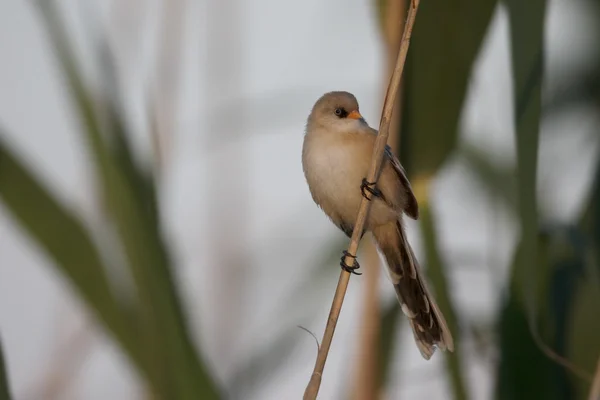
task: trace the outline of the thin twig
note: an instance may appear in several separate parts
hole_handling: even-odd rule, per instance
[[[383,154],[387,141],[396,96],[401,79],[408,50],[413,27],[420,0],[412,0],[410,6],[395,68],[390,81],[384,102],[379,132],[374,148],[370,170],[367,178],[369,182],[375,181],[379,173],[383,159]],[[321,383],[324,368],[349,281],[350,273],[342,270],[339,278],[323,338],[312,375],[304,394],[303,400],[312,400],[316,399]],[[370,206],[370,201],[363,197],[348,249],[348,254],[356,254],[360,238]],[[346,257],[345,262],[351,265],[353,261],[350,257]]]
[[[320,345],[318,339],[314,333],[308,329],[302,326],[298,325],[297,327],[305,331],[311,335],[314,339],[316,343],[317,348],[317,352],[320,348]]]
[[[529,312],[529,317],[527,323],[533,339],[538,348],[551,360],[562,366],[580,378],[588,382],[592,382],[592,375],[587,371],[573,362],[559,354],[543,341],[541,337],[537,326],[535,322],[537,318],[537,314],[534,309]]]
[[[364,261],[366,261],[366,266],[364,274],[364,293],[360,335],[358,351],[360,361],[355,366],[351,399],[355,400],[370,399],[377,399],[383,382],[379,378],[382,372],[380,366],[381,307],[379,300],[379,288],[381,268],[379,255],[374,241],[369,239],[363,246]],[[404,0],[386,1],[382,9],[382,38],[386,46],[386,72],[382,79],[382,94],[386,91],[391,76],[394,70],[405,24],[408,1]],[[401,101],[403,86],[401,82],[396,97],[401,98],[396,100],[391,119],[389,131],[388,144],[394,153],[399,154]]]
[[[597,366],[594,378],[588,399],[589,400],[600,400],[600,358],[599,356]]]

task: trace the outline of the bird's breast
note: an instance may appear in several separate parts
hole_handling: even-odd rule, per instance
[[[305,174],[313,199],[334,221],[339,218],[354,219],[361,201],[360,183],[362,179],[367,173],[369,158],[363,156],[361,147],[357,144],[347,141],[330,141],[326,140],[314,141],[307,140],[303,152],[303,164]]]

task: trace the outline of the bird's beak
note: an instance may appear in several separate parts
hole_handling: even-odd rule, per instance
[[[351,112],[350,112],[347,117],[348,118],[360,120],[363,120],[363,118],[361,114],[356,110],[355,110]]]

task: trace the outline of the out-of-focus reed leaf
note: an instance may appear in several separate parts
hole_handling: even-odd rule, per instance
[[[433,177],[455,149],[458,137],[458,124],[467,91],[468,80],[496,5],[497,0],[430,0],[421,4],[407,60],[404,104],[402,123],[402,134],[401,159],[410,174],[421,211],[422,231],[428,264],[427,270],[437,299],[455,338],[455,352],[445,355],[455,399],[467,399],[467,392],[461,370],[460,337],[442,261],[435,235],[435,221],[428,203],[428,188]]]
[[[595,261],[595,268],[590,271],[590,273],[598,285],[600,285],[600,202],[600,155],[598,155],[597,160],[594,183],[593,184],[588,202],[588,206],[582,214],[579,224],[582,230],[590,237],[591,241],[592,257]]]
[[[10,389],[9,384],[7,376],[7,371],[5,362],[4,357],[2,342],[0,337],[0,400],[11,400]]]
[[[515,398],[560,398],[561,393],[555,385],[561,380],[556,377],[556,366],[548,360],[537,345],[542,341],[538,332],[542,313],[547,307],[540,299],[544,298],[542,289],[548,285],[553,264],[543,261],[539,246],[536,187],[543,64],[543,33],[545,13],[545,0],[535,0],[524,2],[517,0],[505,0],[509,13],[511,38],[517,160],[518,215],[520,219],[521,239],[515,258],[509,299],[501,314],[501,335],[500,340],[501,352],[497,396],[502,399]],[[539,393],[549,387],[548,393]],[[546,336],[544,343],[552,340]]]
[[[511,284],[505,303],[500,313],[499,336],[500,360],[496,385],[496,399],[509,400],[530,399],[536,398],[552,400],[565,399],[564,393],[569,391],[564,378],[564,372],[558,365],[553,362],[538,348],[531,335],[528,322],[528,315],[525,306],[521,300],[522,295],[516,284]],[[520,268],[516,261],[513,268]],[[515,261],[520,257],[518,250]],[[549,337],[544,338],[548,344]],[[545,325],[550,329],[550,325]]]
[[[392,357],[397,343],[397,335],[402,325],[403,320],[399,315],[403,315],[400,308],[399,302],[394,299],[393,302],[382,310],[379,347],[379,354],[378,359],[379,363],[378,370],[379,382],[378,382],[380,394],[383,387],[387,384],[389,377]]]
[[[142,367],[140,350],[134,334],[133,327],[125,312],[121,310],[113,295],[98,252],[82,223],[75,217],[45,189],[11,152],[4,142],[0,139],[0,195],[3,202],[13,216],[54,262],[57,268],[71,280],[83,298],[93,309],[109,330],[111,330],[138,367]]]
[[[140,340],[145,348],[146,361],[149,365],[151,383],[160,396],[170,398],[192,399],[199,398],[208,399],[217,397],[217,388],[199,359],[189,333],[182,306],[171,273],[171,264],[167,247],[163,239],[155,206],[154,188],[151,181],[140,167],[136,165],[127,140],[127,127],[119,111],[119,106],[113,97],[103,98],[106,112],[101,119],[96,102],[98,96],[94,96],[87,90],[77,65],[54,3],[42,1],[38,2],[52,41],[70,86],[75,104],[81,114],[84,125],[83,134],[87,137],[91,152],[95,160],[101,189],[107,208],[121,240],[138,291],[140,311],[139,326]],[[106,52],[101,52],[105,62],[104,67],[109,69],[107,84],[113,88],[118,85],[109,78],[114,78]],[[107,50],[102,45],[100,51]]]
[[[477,55],[498,0],[429,0],[421,3],[407,60],[406,78],[404,80],[405,95],[402,123],[402,161],[410,166],[412,173],[427,176],[435,174],[454,149],[457,141],[459,120],[466,94],[468,81]]]
[[[541,105],[541,94],[544,58],[543,45],[543,38],[546,0],[532,0],[524,3],[518,0],[505,0],[509,10],[512,54],[513,84],[515,97],[514,101],[517,161],[517,175],[519,214],[521,219],[521,232],[523,247],[521,252],[524,271],[531,271],[526,279],[535,278],[535,272],[531,270],[536,266],[536,248],[538,227],[536,193],[536,183]]]
[[[596,280],[590,276],[590,262],[597,271],[595,257],[589,257],[591,247],[583,228],[570,228],[551,231],[549,235],[552,244],[543,247],[537,242],[538,226],[535,192],[543,62],[543,37],[545,10],[545,0],[525,2],[506,0],[509,10],[513,51],[513,66],[517,147],[519,208],[522,238],[514,265],[510,297],[501,317],[501,359],[499,370],[497,397],[501,399],[521,399],[537,398],[562,399],[585,398],[590,383],[579,378],[593,371],[600,350],[597,339],[599,323],[595,317],[599,305],[597,292],[593,295]],[[558,363],[549,358],[546,346],[565,360]],[[573,384],[569,379],[572,371],[578,375]],[[524,369],[523,358],[528,360]]]
[[[526,2],[515,0],[505,0],[509,13],[512,56],[517,162],[517,178],[519,211],[521,232],[521,250],[515,271],[519,274],[514,281],[517,285],[517,290],[522,296],[527,308],[529,321],[533,329],[532,334],[537,337],[536,323],[537,307],[536,303],[538,292],[537,283],[543,283],[540,277],[546,275],[542,264],[538,262],[537,236],[538,228],[536,184],[541,106],[541,94],[544,58],[543,40],[546,0],[533,0]]]
[[[511,168],[504,168],[494,165],[490,160],[483,152],[478,150],[473,145],[463,144],[458,149],[458,155],[464,159],[474,175],[492,196],[499,199],[511,210],[517,210],[516,190],[514,178],[516,172]]]
[[[420,216],[424,247],[427,257],[427,274],[431,281],[435,290],[435,296],[439,306],[446,319],[449,328],[452,333],[454,340],[454,353],[446,353],[445,357],[449,375],[453,386],[454,396],[455,399],[467,399],[468,395],[464,379],[461,368],[461,362],[458,321],[455,308],[450,295],[450,290],[444,269],[439,247],[434,219],[429,204],[425,203],[420,206]]]
[[[537,170],[540,116],[541,112],[541,93],[544,61],[543,38],[546,2],[542,0],[535,0],[524,2],[517,0],[505,0],[509,10],[512,54],[513,84],[515,97],[514,101],[517,156],[517,172],[518,198],[524,244],[522,253],[525,260],[534,265],[536,250],[535,244],[538,228],[536,194],[536,176]]]
[[[543,115],[549,115],[556,114],[570,110],[574,107],[587,104],[597,107],[600,103],[600,59],[595,55],[593,60],[589,60],[593,64],[588,66],[583,70],[576,68],[569,70],[565,70],[566,76],[561,76],[561,84],[551,89],[549,87],[545,93],[544,100],[542,107]],[[583,5],[586,13],[586,19],[590,19],[594,27],[600,24],[600,0],[584,0],[579,4]],[[597,30],[589,31],[589,39],[596,43],[600,40],[600,36]]]
[[[106,90],[103,107],[106,114],[106,120],[110,125],[107,130],[109,146],[113,149],[114,157],[118,162],[121,171],[129,183],[143,200],[144,204],[143,210],[147,212],[147,217],[154,226],[160,224],[157,205],[157,194],[153,175],[135,162],[135,158],[129,142],[126,122],[122,113],[125,108],[122,104],[122,99],[118,74],[116,70],[114,57],[106,41],[101,38],[97,38],[97,52],[100,56],[101,68],[104,75],[103,82]],[[151,120],[151,130],[156,128],[155,121]]]
[[[579,228],[566,226],[550,231],[550,242],[544,252],[546,254],[548,269],[552,271],[548,286],[548,294],[544,300],[547,304],[546,309],[539,307],[552,323],[550,327],[546,326],[542,332],[552,332],[554,337],[552,341],[545,338],[546,343],[550,343],[553,351],[569,361],[579,369],[584,365],[573,355],[570,347],[574,338],[579,345],[579,338],[573,335],[573,319],[582,305],[578,303],[586,273],[587,253],[587,240]],[[574,391],[578,382],[584,383],[587,387],[588,382],[571,374],[571,370],[556,362],[548,360],[554,364],[552,380],[557,392],[561,394],[560,398],[567,399],[575,398]],[[586,350],[599,354],[593,349],[600,349],[597,342],[587,343]],[[586,324],[586,329],[600,326],[592,322]],[[541,318],[540,326],[544,327],[544,319]],[[593,306],[595,311],[600,302]]]
[[[580,220],[579,225],[587,240],[586,245],[586,251],[582,253],[586,263],[586,269],[582,271],[574,297],[574,304],[569,315],[568,328],[569,333],[568,354],[573,363],[588,372],[593,373],[600,355],[600,341],[598,341],[598,332],[600,332],[600,320],[597,316],[600,305],[600,158],[597,162],[596,174],[587,207]],[[590,383],[579,379],[574,382],[578,398],[585,399],[590,388]]]
[[[577,366],[591,375],[594,373],[600,354],[600,343],[598,339],[598,332],[600,332],[600,318],[598,318],[600,303],[599,289],[595,281],[584,275],[580,279],[576,292],[573,295],[574,298],[567,323],[568,337],[567,350],[568,358]],[[591,381],[587,381],[582,379],[574,379],[573,382],[577,395],[571,398],[586,399],[589,391]]]
[[[519,262],[522,256],[522,242],[515,255],[510,292],[502,311],[500,321],[500,338],[501,358],[499,364],[496,395],[497,399],[527,399],[531,398],[566,399],[573,399],[573,387],[569,381],[570,371],[548,357],[535,341],[531,333],[528,303],[534,295],[534,302],[537,306],[534,323],[541,328],[537,330],[544,333],[541,341],[556,354],[564,358],[570,359],[568,348],[570,340],[572,313],[575,308],[582,275],[585,269],[585,253],[582,248],[581,231],[570,227],[559,227],[546,230],[536,238],[538,251],[537,257],[538,267],[536,274],[537,285],[535,293],[528,297],[524,296],[522,292],[524,284],[519,282],[523,275],[516,270],[523,267]]]
[[[594,367],[599,348],[596,334],[600,326],[600,322],[590,316],[597,314],[598,296],[593,300],[589,296],[590,280],[586,279],[587,245],[584,233],[578,227],[561,227],[546,229],[538,242],[538,280],[536,320],[543,344],[566,361],[559,363],[548,357],[534,340],[530,331],[526,300],[520,291],[521,285],[513,282],[511,294],[501,316],[501,358],[497,383],[497,399],[528,399],[534,397],[554,399],[584,399],[589,386],[589,380],[581,379],[582,375],[587,379]],[[521,256],[517,253],[513,269],[522,267],[517,261]],[[520,280],[520,274],[513,272],[513,280]],[[524,367],[523,358],[528,361]],[[574,392],[579,388],[579,396]]]
[[[543,109],[543,113],[548,115],[566,110],[575,105],[585,103],[600,103],[600,82],[598,70],[598,65],[594,66],[596,67],[587,72],[579,75],[565,87],[555,93],[550,94],[548,98],[544,100]]]

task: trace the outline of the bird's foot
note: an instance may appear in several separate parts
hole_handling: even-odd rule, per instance
[[[375,187],[375,186],[377,182],[368,182],[365,177],[364,179],[363,177],[360,188],[362,195],[368,200],[370,201],[373,197],[382,197],[382,194],[380,190]],[[367,194],[367,192],[371,194],[371,198]]]
[[[347,250],[345,250],[340,260],[340,265],[342,269],[352,274],[358,275],[362,275],[362,273],[359,273],[355,271],[361,267],[356,259],[358,257],[355,255],[350,254]],[[353,259],[353,261],[352,266],[349,266],[346,262],[346,258],[348,257]]]

